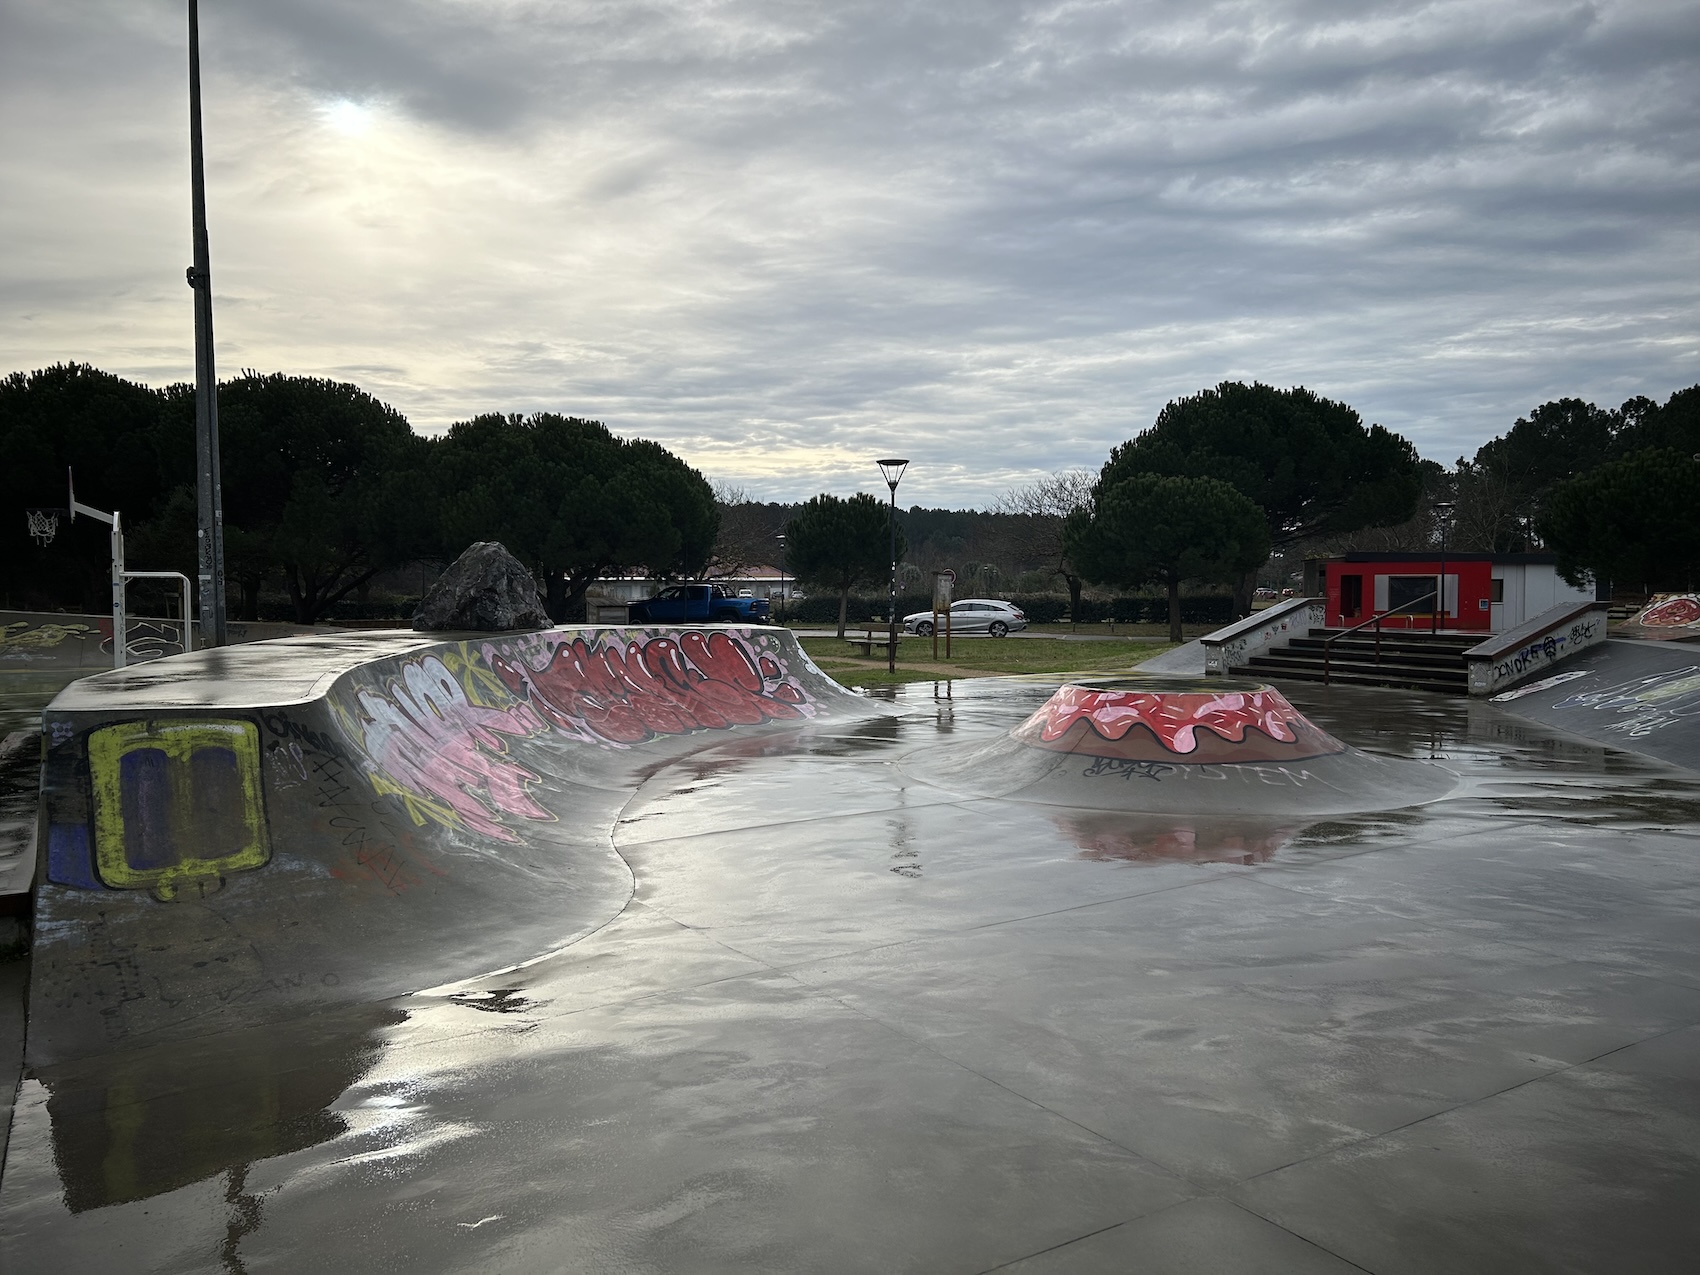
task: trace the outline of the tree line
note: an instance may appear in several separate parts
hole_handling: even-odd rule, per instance
[[[1693,587],[1700,568],[1700,386],[1606,410],[1574,398],[1545,403],[1451,468],[1419,458],[1410,441],[1307,389],[1227,382],[1166,404],[1152,426],[1115,448],[1099,471],[1067,470],[1008,492],[988,510],[899,509],[899,589],[924,593],[931,569],[955,569],[959,596],[1064,591],[1078,617],[1085,589],[1166,592],[1173,637],[1183,582],[1231,588],[1237,614],[1249,611],[1259,569],[1289,571],[1301,555],[1350,549],[1554,550],[1571,579],[1587,574],[1639,589]],[[352,384],[248,371],[220,386],[227,561],[233,616],[256,619],[262,591],[284,594],[296,619],[309,624],[391,567],[419,560],[446,562],[476,539],[499,539],[536,572],[556,620],[579,619],[584,592],[598,576],[639,568],[660,579],[726,574],[771,563],[846,603],[853,589],[884,586],[890,569],[886,504],[874,497],[821,495],[801,504],[761,503],[703,476],[654,442],[616,437],[599,422],[550,413],[477,415],[432,440],[415,434],[401,414]],[[124,511],[133,565],[193,572],[195,532],[193,386],[146,387],[86,366],[68,364],[0,380],[0,502],[17,512],[0,522],[0,593],[10,605],[104,607],[106,568],[102,526],[82,521],[43,551],[28,544],[21,509],[62,504],[66,466],[75,466],[80,500]]]
[[[664,448],[647,440],[619,438],[597,421],[552,414],[484,414],[454,425],[438,439],[417,435],[399,412],[350,383],[249,371],[220,385],[221,465],[230,610],[236,619],[255,619],[262,588],[284,592],[297,622],[310,624],[382,572],[411,561],[449,561],[475,540],[499,540],[538,575],[555,619],[576,618],[586,587],[602,574],[637,563],[665,577],[699,574],[713,557],[720,511],[706,478]],[[123,512],[131,565],[195,575],[194,387],[149,388],[85,365],[65,364],[0,380],[0,509],[9,509],[0,534],[0,592],[14,607],[74,605],[103,611],[108,567],[103,525],[86,519],[66,528],[43,550],[27,539],[24,508],[64,506],[67,467],[74,467],[79,502]]]
[[[1569,398],[1543,404],[1450,469],[1420,457],[1409,440],[1308,389],[1226,382],[1167,404],[1151,427],[1114,449],[1100,471],[1062,471],[1006,494],[991,511],[939,517],[915,508],[901,516],[908,545],[936,550],[953,529],[973,537],[979,554],[995,551],[1032,588],[1034,575],[1068,590],[1071,615],[1080,616],[1084,587],[1163,590],[1173,640],[1180,640],[1180,588],[1189,581],[1233,587],[1236,614],[1249,614],[1259,571],[1270,563],[1356,548],[1503,552],[1551,549],[1567,579],[1611,581],[1633,591],[1695,587],[1700,576],[1700,385],[1675,392],[1663,404],[1639,395],[1614,410]],[[793,569],[801,578],[833,588],[845,600],[853,587],[882,581],[888,570],[884,508],[870,496],[854,519],[851,503],[822,495],[785,524]],[[966,593],[995,591],[1000,572],[986,558],[962,563]],[[850,526],[860,526],[860,551],[844,542]]]

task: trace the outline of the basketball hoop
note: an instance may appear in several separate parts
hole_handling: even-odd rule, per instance
[[[49,508],[26,509],[28,533],[43,548],[47,547],[56,536],[62,510]]]

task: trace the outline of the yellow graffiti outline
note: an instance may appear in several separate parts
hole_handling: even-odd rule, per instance
[[[525,705],[506,686],[468,642],[400,661],[396,672],[374,679],[374,690],[394,707],[397,688],[405,686],[405,668],[422,667],[426,659],[436,657],[473,705],[502,712]],[[406,787],[383,768],[365,748],[365,728],[371,720],[334,700],[330,706],[351,741],[359,740],[359,749],[368,764],[370,782],[376,794],[396,797],[416,827],[432,822],[452,831],[470,832],[472,826],[449,804]],[[506,812],[493,808],[475,792],[464,790],[484,807],[494,822],[508,827]],[[500,732],[491,732],[496,744],[495,756],[511,757],[508,740]],[[534,715],[524,739],[547,733],[547,725]],[[520,782],[528,797],[542,781],[538,777]],[[441,721],[442,714],[433,704],[430,711]]]
[[[117,723],[91,732],[88,739],[94,821],[96,867],[103,882],[116,889],[152,889],[161,899],[173,899],[184,882],[263,867],[269,860],[261,787],[258,731],[253,723],[240,720],[190,719],[143,719]],[[234,853],[215,859],[193,859],[162,869],[133,869],[126,858],[121,765],[124,755],[145,748],[161,750],[173,764],[168,774],[175,825],[197,809],[188,764],[195,751],[210,748],[227,749],[236,757],[243,804],[241,815],[248,842]]]
[[[466,829],[461,816],[450,806],[433,798],[415,793],[404,787],[381,768],[375,768],[370,780],[375,793],[396,797],[416,826],[424,826],[428,819],[451,829]]]
[[[480,707],[502,710],[521,702],[489,666],[470,643],[460,643],[456,647],[435,653],[445,668],[461,687],[470,702]]]

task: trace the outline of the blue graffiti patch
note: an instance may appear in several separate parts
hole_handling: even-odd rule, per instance
[[[48,837],[48,879],[54,883],[79,889],[102,890],[106,888],[94,873],[90,844],[89,826],[85,823],[50,825]]]

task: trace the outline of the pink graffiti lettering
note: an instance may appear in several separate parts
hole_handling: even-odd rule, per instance
[[[661,636],[623,642],[617,637],[576,637],[552,647],[539,667],[518,651],[485,647],[484,656],[503,683],[557,730],[587,741],[624,747],[659,736],[804,717],[806,696],[770,655],[754,653],[746,641],[723,631],[686,632],[675,638]]]
[[[550,820],[550,813],[533,800],[528,789],[540,777],[508,756],[504,737],[527,737],[545,729],[529,706],[520,704],[506,710],[476,706],[441,661],[434,656],[410,665],[380,693],[362,689],[357,698],[362,715],[362,746],[367,755],[404,790],[438,798],[467,828],[509,843],[519,840],[500,820],[503,815],[539,820]]]

